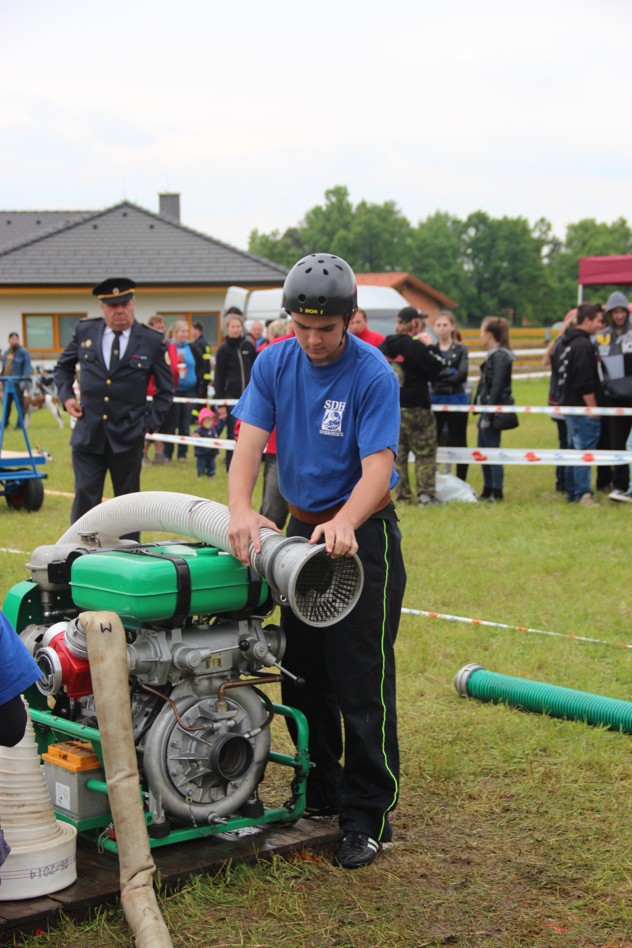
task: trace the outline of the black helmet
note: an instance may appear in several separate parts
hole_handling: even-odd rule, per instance
[[[328,253],[315,253],[307,256],[298,261],[290,271],[284,284],[282,306],[289,313],[293,313],[328,317],[343,315],[348,321],[357,308],[357,287],[354,273],[350,266],[341,258]]]

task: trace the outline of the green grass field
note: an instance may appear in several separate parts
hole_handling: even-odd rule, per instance
[[[395,841],[371,868],[353,873],[335,869],[323,858],[276,859],[255,867],[229,866],[217,878],[198,878],[182,892],[161,899],[165,917],[177,946],[363,946],[512,946],[621,948],[632,945],[632,831],[628,822],[631,736],[460,698],[452,683],[457,670],[474,660],[490,670],[629,700],[632,650],[553,637],[403,615],[398,640],[399,713],[402,760],[401,801],[393,820]],[[609,643],[632,643],[630,510],[600,497],[598,508],[571,507],[554,489],[553,467],[506,467],[504,504],[451,504],[433,508],[403,507],[400,514],[408,576],[405,607],[597,638]],[[68,526],[70,499],[47,495],[41,512],[30,514],[0,507],[0,545],[28,552],[37,545],[54,543]],[[113,909],[84,924],[68,924],[24,944],[43,946],[128,945],[131,939],[122,915]],[[143,469],[143,489],[183,491],[226,501],[226,479],[221,464],[215,481],[197,481],[192,458],[185,464]],[[46,489],[72,491],[68,430],[62,432],[41,412],[31,427],[32,442],[51,453]],[[539,448],[556,446],[556,428],[547,416],[521,416],[518,430],[502,434],[504,446]],[[3,592],[26,575],[24,554],[0,553]],[[515,384],[517,404],[545,404],[546,383],[535,381]],[[19,448],[19,437],[12,431],[6,434],[6,448]],[[481,470],[470,468],[470,482],[480,490]],[[474,421],[470,422],[469,439],[475,444]]]

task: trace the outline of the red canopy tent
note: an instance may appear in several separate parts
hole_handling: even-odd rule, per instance
[[[609,284],[632,285],[632,255],[615,255],[611,256],[603,256],[583,257],[579,259],[578,303],[582,303],[582,287],[588,285],[605,285]]]

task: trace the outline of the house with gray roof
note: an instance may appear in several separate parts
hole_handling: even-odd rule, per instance
[[[282,286],[287,270],[279,265],[236,248],[181,224],[179,194],[160,194],[158,214],[126,200],[102,211],[0,211],[0,348],[5,348],[8,332],[18,331],[35,361],[54,360],[68,343],[78,318],[100,315],[100,309],[90,289],[107,276],[128,276],[136,281],[136,318],[143,323],[156,311],[165,315],[168,324],[183,316],[189,322],[202,322],[209,345],[216,346],[221,338],[220,318],[227,289],[231,284],[256,290]]]

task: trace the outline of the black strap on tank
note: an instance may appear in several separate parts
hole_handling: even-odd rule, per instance
[[[192,586],[189,564],[185,558],[157,552],[144,548],[137,548],[124,552],[130,552],[136,555],[147,556],[171,562],[176,569],[176,602],[173,614],[171,618],[183,624],[190,614]]]
[[[246,600],[245,608],[249,610],[255,607],[259,604],[259,600],[261,596],[263,582],[263,578],[250,565],[248,568],[249,576],[247,602]]]

